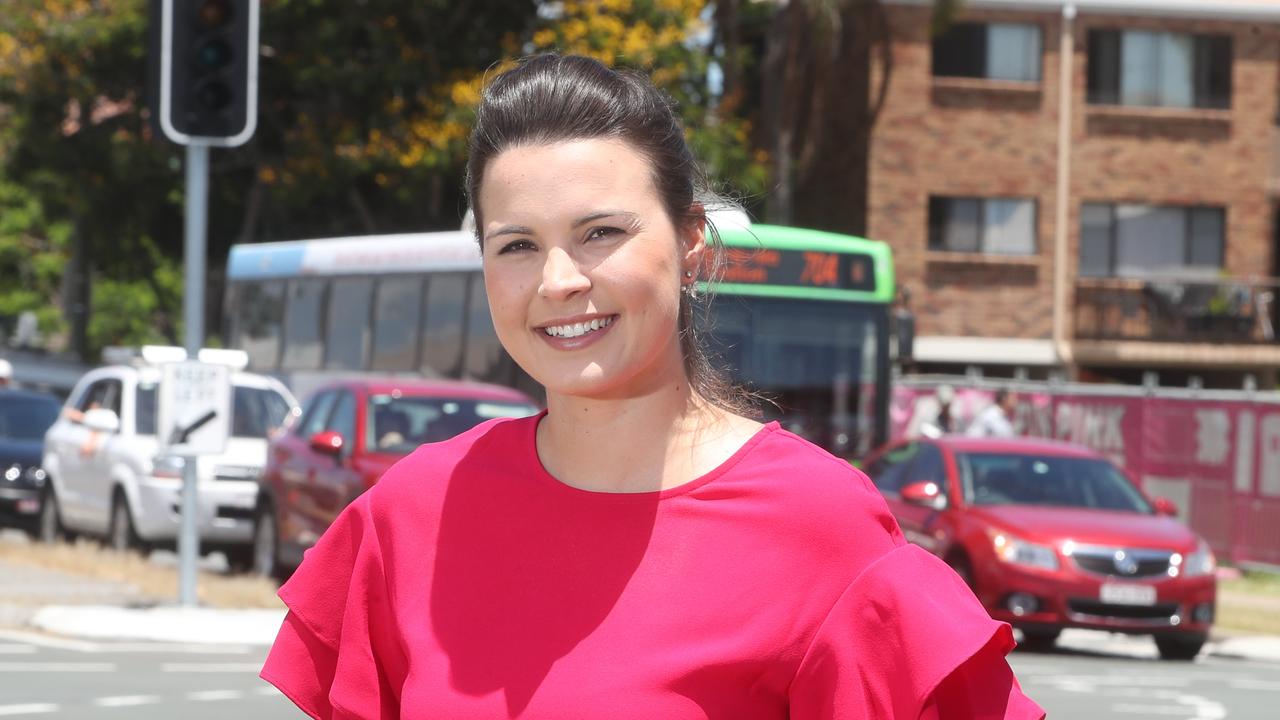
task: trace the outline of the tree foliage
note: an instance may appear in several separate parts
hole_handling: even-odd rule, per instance
[[[550,49],[591,54],[608,62],[651,70],[657,82],[683,103],[692,142],[709,157],[715,175],[748,192],[762,188],[763,168],[747,141],[749,126],[722,111],[708,92],[704,3],[691,0],[602,0],[595,2],[540,3],[535,0],[365,0],[348,4],[306,0],[272,0],[262,4],[259,121],[256,136],[242,148],[212,152],[209,236],[211,307],[218,307],[217,271],[234,242],[457,227],[463,208],[461,189],[466,137],[485,76],[521,54]],[[0,292],[0,314],[36,308],[49,330],[58,330],[60,298],[74,298],[80,278],[65,276],[81,248],[92,279],[89,355],[107,342],[176,341],[180,338],[183,150],[155,136],[147,99],[147,0],[8,0],[0,23],[0,204],[11,218],[0,230],[0,270],[24,280],[23,291]]]

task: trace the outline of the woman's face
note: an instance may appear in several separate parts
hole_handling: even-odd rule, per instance
[[[484,276],[495,327],[502,344],[522,368],[553,393],[601,399],[635,397],[685,378],[678,336],[678,309],[684,271],[696,271],[703,247],[701,224],[678,231],[657,194],[647,157],[622,140],[592,139],[507,149],[489,162],[476,200],[483,214],[482,241]]]

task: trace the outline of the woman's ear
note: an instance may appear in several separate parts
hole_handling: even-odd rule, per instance
[[[694,203],[690,208],[688,215],[681,228],[681,245],[682,249],[681,266],[682,273],[692,273],[695,278],[700,274],[704,253],[706,249],[706,216],[704,206],[700,203]]]

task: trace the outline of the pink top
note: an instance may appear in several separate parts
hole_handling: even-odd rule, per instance
[[[1009,626],[990,620],[964,583],[943,563],[905,541],[877,491],[862,474],[814,446],[770,423],[717,469],[687,484],[658,493],[618,494],[577,490],[550,477],[535,454],[536,418],[490,422],[447,442],[425,446],[393,467],[374,488],[350,504],[279,593],[290,610],[261,675],[314,718],[692,719],[929,718],[1042,718],[1043,711],[1023,695],[1004,657],[1014,646]]]

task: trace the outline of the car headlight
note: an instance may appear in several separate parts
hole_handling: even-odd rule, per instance
[[[185,466],[185,459],[177,456],[162,455],[154,457],[153,461],[152,476],[162,478],[182,479]]]
[[[22,476],[30,483],[38,487],[43,485],[47,478],[47,474],[41,467],[35,466],[31,466],[26,469]]]
[[[1002,532],[993,532],[991,536],[994,550],[996,555],[1001,561],[1013,564],[1050,570],[1057,570],[1059,566],[1058,558],[1054,549],[1050,546],[1032,543]]]
[[[1184,561],[1184,577],[1194,577],[1213,574],[1216,569],[1216,559],[1210,547],[1204,540],[1200,540],[1196,551],[1186,557]]]

